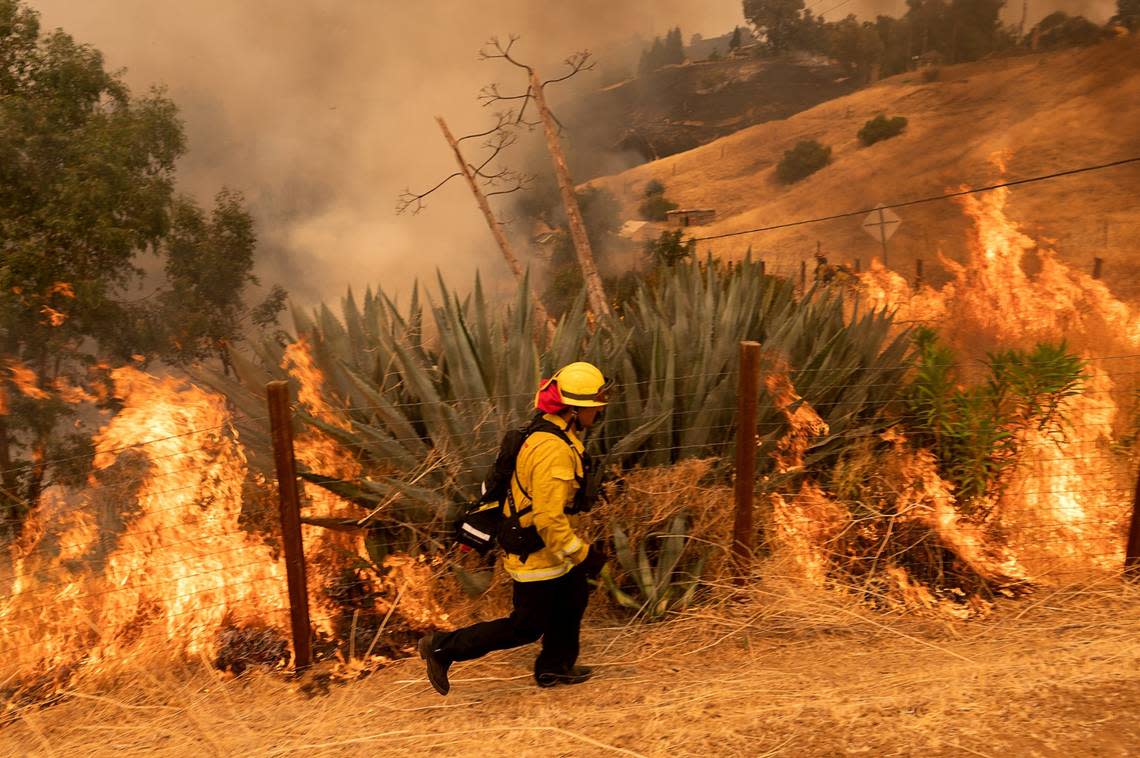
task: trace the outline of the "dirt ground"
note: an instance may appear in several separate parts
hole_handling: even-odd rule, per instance
[[[1140,588],[1117,583],[1040,592],[997,608],[989,618],[967,622],[875,613],[832,594],[768,583],[739,598],[701,607],[673,620],[651,626],[596,620],[583,633],[583,661],[597,667],[598,675],[585,685],[538,690],[528,675],[534,647],[500,653],[452,668],[452,694],[442,699],[428,687],[419,659],[399,661],[356,681],[309,682],[306,689],[279,674],[263,673],[224,681],[204,664],[146,668],[109,680],[76,683],[64,701],[52,706],[25,708],[0,729],[0,755],[97,755],[147,753],[166,755],[485,755],[491,752],[514,756],[689,755],[748,756],[865,754],[944,756],[1071,755],[1122,756],[1140,752]]]

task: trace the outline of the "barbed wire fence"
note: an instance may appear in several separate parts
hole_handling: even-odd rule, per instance
[[[237,416],[223,424],[110,448],[116,461],[94,474],[93,486],[84,492],[89,520],[71,523],[63,503],[46,513],[59,523],[35,523],[13,549],[16,560],[0,570],[9,595],[0,606],[0,624],[10,632],[0,650],[12,661],[26,661],[43,649],[36,641],[50,640],[49,649],[62,653],[70,648],[113,651],[219,633],[245,605],[290,625],[293,665],[301,671],[311,664],[313,631],[301,527],[302,486],[296,467],[292,433],[295,420],[286,382],[269,385],[270,413],[265,416]],[[1031,478],[1037,488],[1018,492],[1025,505],[1003,511],[1008,516],[1033,515],[1037,520],[1018,525],[1021,534],[1043,550],[1086,550],[1085,558],[1123,559],[1122,572],[1140,566],[1140,489],[1131,448],[1096,429],[1065,435],[1053,458],[1040,454],[1036,464],[1063,464],[1062,470],[1046,469]],[[244,522],[242,483],[227,483],[238,504],[226,510],[209,491],[225,474],[214,459],[241,444],[229,431],[234,423],[262,424],[270,422],[274,451],[277,514],[255,523]],[[719,436],[717,442],[687,443],[673,439],[644,443],[639,453],[666,452],[671,459],[713,455],[721,458],[757,449],[739,441],[768,438],[786,428],[788,422],[755,419],[755,392],[746,386],[738,390],[735,404],[713,409],[733,413],[731,420],[692,431]],[[777,496],[796,507],[808,496],[797,490],[769,492],[758,487],[754,464],[738,458],[734,464],[736,516],[731,541],[716,548],[732,555],[737,575],[746,576],[757,538],[755,495]],[[1090,359],[1119,379],[1137,376],[1138,354]],[[1089,387],[1082,393],[1085,410],[1118,408],[1119,392]],[[1067,532],[1064,518],[1084,501],[1098,504],[1096,513],[1086,514]],[[857,408],[859,400],[842,398],[813,406],[821,413]],[[377,406],[355,405],[326,412],[345,418],[381,410]],[[108,610],[136,609],[136,614],[103,629]],[[849,524],[898,518],[899,514],[867,512]],[[371,454],[365,442],[339,446],[355,457]],[[487,403],[528,400],[527,393],[482,398]],[[493,451],[484,428],[464,433]],[[443,545],[442,523],[425,527],[425,533]],[[646,380],[624,390],[644,394],[654,382]],[[1102,472],[1086,481],[1073,467]],[[640,419],[614,415],[608,421],[619,424]],[[411,401],[388,406],[406,409],[426,403]],[[366,471],[344,481],[362,483],[369,477]],[[844,559],[878,562],[878,555]],[[430,447],[432,440],[419,433],[415,439]],[[691,399],[697,393],[679,393],[675,400]],[[1044,502],[1050,498],[1065,500],[1059,507]],[[901,412],[896,423],[916,420]],[[273,490],[274,481],[265,480],[261,490]],[[283,656],[289,651],[272,648],[270,655]],[[140,454],[142,462],[133,465],[131,453]],[[45,462],[50,466],[69,461],[62,458]],[[413,440],[392,435],[397,444]]]

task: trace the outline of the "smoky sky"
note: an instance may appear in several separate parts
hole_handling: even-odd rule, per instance
[[[519,83],[519,72],[500,62],[479,62],[476,52],[491,35],[520,34],[517,54],[553,73],[575,49],[596,49],[636,34],[651,37],[678,23],[689,33],[721,34],[742,19],[738,0],[619,2],[596,0],[570,2],[427,0],[404,2],[351,0],[32,0],[46,27],[58,27],[103,51],[109,68],[126,67],[126,79],[136,93],[160,83],[181,108],[190,148],[179,169],[180,188],[206,203],[223,184],[243,191],[255,215],[262,244],[257,272],[264,283],[281,283],[301,302],[340,297],[348,287],[381,286],[390,291],[406,291],[413,277],[431,277],[438,265],[452,286],[467,286],[476,267],[491,281],[509,274],[466,187],[458,180],[434,196],[417,216],[394,214],[396,196],[407,186],[423,189],[454,170],[453,158],[432,117],[443,114],[457,134],[483,130],[492,115],[476,101],[480,87],[490,82]]]
[[[282,284],[303,304],[341,296],[348,287],[380,286],[391,292],[406,291],[414,277],[429,277],[438,266],[453,286],[466,286],[477,267],[492,282],[507,279],[507,270],[466,187],[458,181],[438,192],[419,215],[395,215],[395,198],[407,186],[421,190],[453,171],[455,163],[432,118],[443,114],[457,134],[483,130],[492,115],[475,98],[483,85],[496,80],[507,89],[520,81],[519,72],[500,62],[479,62],[476,52],[491,35],[519,34],[518,55],[553,75],[566,55],[578,49],[605,50],[637,36],[647,40],[678,24],[686,36],[724,34],[743,21],[740,0],[485,0],[414,0],[29,0],[48,28],[58,27],[103,51],[108,67],[125,69],[125,79],[137,94],[159,84],[180,107],[190,148],[179,169],[180,189],[205,203],[224,185],[244,192],[257,221],[261,245],[257,272],[264,284]],[[810,6],[831,20],[850,12],[865,16],[904,13],[904,0],[823,0]],[[1096,13],[1071,0],[1071,5],[1049,4],[1098,18],[1111,12]],[[1042,0],[1031,0],[1031,20],[1044,14]]]

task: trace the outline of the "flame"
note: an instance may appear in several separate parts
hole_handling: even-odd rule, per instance
[[[322,632],[333,632],[333,617],[339,612],[319,589],[340,583],[367,554],[363,530],[337,531],[313,527],[304,527],[303,538],[306,555],[315,557],[310,562],[310,595],[319,599],[314,618]],[[298,401],[307,412],[324,422],[346,431],[351,431],[351,424],[325,396],[326,377],[315,361],[309,341],[302,337],[285,348],[282,366],[298,383]],[[306,469],[343,480],[355,480],[360,478],[362,471],[361,464],[332,437],[314,429],[306,429],[295,439],[295,455],[298,462]],[[357,506],[330,492],[314,485],[306,488],[306,512],[312,516],[353,519],[361,515]]]
[[[4,665],[10,676],[26,676],[46,669],[88,667],[148,650],[213,655],[221,629],[255,623],[284,628],[287,598],[283,567],[261,540],[241,527],[242,487],[247,471],[246,459],[222,397],[172,378],[159,379],[128,367],[112,371],[112,382],[124,408],[94,437],[96,452],[90,486],[80,494],[50,487],[28,520],[20,540],[10,548],[7,597],[0,604],[0,629],[13,646]]]
[[[96,397],[88,392],[83,388],[72,384],[66,376],[58,376],[53,383],[53,388],[58,396],[66,403],[73,405],[79,405],[85,403],[93,403],[97,401]]]
[[[66,282],[54,282],[48,290],[48,294],[58,294],[66,298],[71,299],[75,299],[75,293],[72,285]]]
[[[56,327],[61,326],[68,319],[68,315],[59,310],[43,304],[40,311],[51,326]]]
[[[24,395],[32,399],[47,399],[50,395],[37,385],[37,379],[34,371],[13,359],[9,359],[4,362],[4,367],[8,370],[12,383]]]
[[[1070,424],[1062,439],[1042,432],[1027,433],[1015,475],[995,503],[986,525],[966,525],[957,518],[949,492],[934,496],[926,517],[942,538],[984,575],[1058,582],[1086,571],[1120,570],[1123,559],[1123,538],[1131,473],[1123,456],[1112,453],[1121,421],[1117,409],[1135,389],[1134,371],[1122,361],[1107,358],[1134,354],[1140,345],[1140,318],[1098,281],[1061,263],[1053,250],[1028,236],[1005,214],[1008,187],[984,195],[964,197],[960,202],[973,224],[968,265],[942,260],[953,279],[939,291],[926,286],[915,293],[901,276],[877,266],[860,277],[862,290],[876,305],[896,308],[899,322],[924,322],[936,327],[942,340],[957,351],[963,366],[979,365],[986,352],[1008,347],[1027,348],[1038,342],[1065,339],[1071,348],[1090,361],[1083,393],[1067,399],[1061,411]],[[926,480],[934,483],[938,477],[931,467]]]
[[[851,522],[851,517],[847,509],[826,496],[822,489],[814,483],[804,482],[798,494],[787,496],[778,493],[772,494],[773,521],[776,528],[776,538],[802,572],[805,580],[821,586],[826,580],[833,556],[828,547]]]
[[[829,426],[808,403],[802,401],[802,397],[797,393],[788,375],[787,363],[780,359],[775,359],[775,369],[765,374],[765,385],[772,399],[775,408],[783,414],[788,425],[787,431],[777,443],[773,456],[779,472],[786,472],[803,467],[803,457],[813,437],[824,435],[829,432]]]

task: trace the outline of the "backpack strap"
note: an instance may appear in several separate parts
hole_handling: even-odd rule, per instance
[[[536,432],[545,432],[550,433],[564,441],[580,461],[582,456],[578,453],[577,449],[564,430],[541,416],[536,417],[526,429],[526,435],[523,442]],[[523,509],[516,512],[512,489],[508,487],[508,500],[512,515],[521,515],[528,512],[532,509],[532,504]],[[517,461],[513,474],[513,478],[519,489],[529,501],[531,497],[522,485],[517,472]]]

